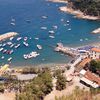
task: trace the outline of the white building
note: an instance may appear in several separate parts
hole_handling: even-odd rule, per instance
[[[100,59],[100,48],[92,48],[90,52],[90,57],[93,59]]]

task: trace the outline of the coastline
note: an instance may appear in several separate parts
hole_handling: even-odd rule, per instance
[[[94,20],[100,20],[100,18],[98,17],[88,15],[84,15],[84,13],[79,10],[75,10],[66,6],[62,6],[64,7],[59,7],[60,11],[66,12],[70,14],[74,15],[75,18],[84,19],[96,21]]]
[[[58,3],[68,3],[68,1],[66,0],[67,1],[63,0],[45,0],[48,1]]]
[[[98,28],[94,30],[90,33],[96,34],[100,34],[100,28]]]

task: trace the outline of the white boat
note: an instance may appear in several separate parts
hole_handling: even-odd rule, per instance
[[[19,44],[18,44],[14,47],[17,48],[21,45]]]
[[[2,56],[1,59],[4,59],[6,57]]]
[[[29,46],[29,44],[25,42],[22,43],[27,47]]]
[[[42,46],[41,45],[37,45],[37,47],[40,51],[42,48]]]
[[[12,45],[12,42],[7,42],[7,45]]]
[[[52,30],[48,32],[51,34],[53,34],[56,33]]]
[[[48,17],[46,16],[42,16],[43,19],[46,19]]]
[[[17,41],[19,41],[23,38],[21,37],[19,37],[18,36]]]
[[[32,53],[26,54],[23,55],[24,59],[27,59],[34,58],[40,55],[39,53],[35,52],[30,52]]]
[[[9,23],[14,26],[17,25],[13,22]]]
[[[72,28],[67,29],[70,31],[71,29]]]
[[[15,19],[13,18],[10,20],[13,22],[15,22]]]
[[[3,44],[0,44],[0,48],[2,45]]]
[[[2,44],[3,47],[7,46],[6,45],[6,43]]]
[[[11,37],[10,40],[12,41],[14,38],[15,37]]]
[[[14,47],[15,44],[11,44],[13,45],[10,45],[10,48]]]
[[[49,37],[54,39],[55,37],[50,35]]]
[[[4,48],[0,48],[0,52],[4,50]]]
[[[64,21],[64,19],[61,19],[61,21]]]
[[[67,20],[67,23],[69,23],[69,20]]]
[[[5,53],[7,52],[7,49],[6,49],[1,52]]]
[[[42,30],[46,30],[48,28],[46,27],[41,27]]]
[[[80,41],[83,41],[83,39],[80,39]]]
[[[28,37],[24,37],[24,41],[27,41]]]
[[[8,58],[8,61],[11,61],[12,59],[12,57]]]
[[[55,25],[51,27],[55,28],[53,29],[57,29],[59,27]]]
[[[39,40],[39,38],[35,38],[35,40]]]

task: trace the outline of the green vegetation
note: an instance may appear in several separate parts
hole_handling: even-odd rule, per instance
[[[65,71],[59,69],[55,71],[54,75],[57,79],[56,85],[56,89],[61,91],[62,90],[66,88],[66,79],[63,75],[62,73]]]
[[[73,7],[75,9],[79,9],[83,12],[85,13],[83,14],[95,16],[99,16],[100,18],[100,0],[69,0],[72,1]]]
[[[100,75],[100,61],[98,61],[92,60],[90,63],[90,65],[89,70],[93,72],[94,73],[98,73],[96,74]]]
[[[21,92],[16,95],[16,100],[43,100],[44,96],[52,91],[53,84],[52,83],[52,76],[50,71],[48,70],[42,70],[44,71],[39,74],[39,75],[26,85],[25,86],[21,91]]]
[[[89,91],[83,90],[85,89],[81,89],[77,87],[76,87],[74,91],[72,92],[73,93],[67,96],[63,96],[59,98],[56,97],[55,100],[99,100],[99,96],[98,98],[93,98],[93,96],[91,92]]]

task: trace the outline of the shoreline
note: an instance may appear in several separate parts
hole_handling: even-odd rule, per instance
[[[60,12],[61,11],[66,12],[70,14],[74,15],[75,18],[83,19],[87,20],[85,19],[95,21],[100,20],[100,18],[98,17],[88,15],[84,15],[84,13],[79,10],[75,10],[66,6],[62,6],[64,7],[59,7]]]
[[[66,0],[67,1],[63,0],[45,0],[47,1],[57,3],[68,3],[68,1]]]
[[[96,34],[100,34],[100,28],[98,28],[94,30],[90,33]]]

